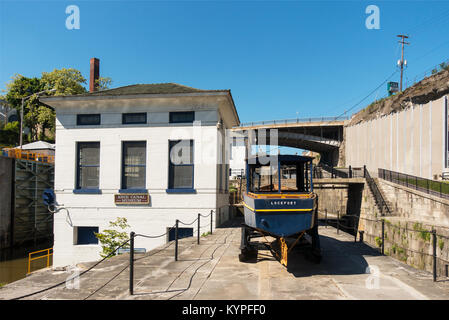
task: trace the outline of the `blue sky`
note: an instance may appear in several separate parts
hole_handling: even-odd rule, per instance
[[[139,83],[174,82],[202,89],[231,89],[242,122],[275,119],[340,115],[362,99],[396,70],[396,62],[400,57],[400,49],[396,35],[402,33],[409,34],[410,45],[406,47],[407,68],[405,74],[408,85],[434,66],[449,59],[449,1],[194,1],[0,1],[0,89],[5,89],[5,85],[15,73],[30,77],[58,68],[72,67],[80,70],[87,80],[89,75],[89,58],[99,57],[101,75],[113,78],[113,87]],[[365,27],[366,7],[372,3],[380,8],[380,30],[369,30]],[[77,5],[80,10],[80,30],[68,30],[65,25],[67,5]],[[386,84],[349,113],[354,112],[386,94]],[[399,72],[391,80],[399,81]]]

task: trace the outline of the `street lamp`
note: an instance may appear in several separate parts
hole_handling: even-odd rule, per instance
[[[0,115],[4,116],[5,120],[5,126],[7,123],[7,118],[8,116],[6,111],[5,111],[6,113],[5,114],[1,112],[0,111]],[[4,105],[5,106],[7,105],[7,101],[2,99],[0,99],[0,105]]]
[[[54,89],[44,90],[30,95],[22,98],[21,110],[21,114],[20,131],[20,149],[22,149],[23,135],[23,119],[24,105],[24,101],[31,97],[35,95],[38,96],[43,93],[56,91],[56,89],[52,88]]]

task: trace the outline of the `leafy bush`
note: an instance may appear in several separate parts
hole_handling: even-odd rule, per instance
[[[116,221],[110,221],[109,225],[111,229],[106,229],[101,233],[95,233],[95,235],[101,243],[102,249],[101,257],[104,258],[110,255],[115,250],[123,243],[129,239],[129,234],[125,231],[118,231],[111,228],[118,228],[122,230],[131,227],[127,223],[127,218],[117,217]],[[130,248],[128,243],[121,248]]]

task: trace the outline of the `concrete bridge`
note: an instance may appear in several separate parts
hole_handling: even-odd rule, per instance
[[[232,129],[236,136],[240,134],[248,139],[248,141],[251,145],[256,144],[270,144],[270,135],[269,130],[276,129],[278,134],[277,137],[277,143],[272,143],[279,146],[299,148],[319,153],[321,156],[321,161],[330,165],[338,165],[340,150],[343,140],[343,128],[348,119],[347,117],[322,117],[320,118],[311,118],[276,120],[243,123],[238,127]],[[260,137],[266,133],[266,137]]]

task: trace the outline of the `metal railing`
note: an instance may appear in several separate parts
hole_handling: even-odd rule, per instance
[[[29,253],[28,258],[28,263],[27,274],[31,273],[31,262],[36,260],[45,258],[47,259],[46,264],[46,268],[50,267],[50,256],[54,255],[52,254],[54,253],[49,251],[53,251],[53,248],[48,248],[42,250],[36,251]],[[46,254],[45,255],[41,255],[33,258],[32,256],[39,253],[43,253],[41,252],[46,252]]]
[[[378,168],[378,174],[379,178],[388,181],[398,184],[429,194],[442,198],[449,199],[449,183],[424,178],[410,175],[389,170]]]
[[[364,174],[367,182],[370,189],[373,194],[375,201],[378,206],[378,208],[380,211],[381,215],[390,215],[391,213],[390,209],[381,192],[377,184],[373,178],[371,176],[365,165],[364,170]]]
[[[348,168],[337,168],[322,163],[314,167],[313,177],[318,179],[323,178],[365,178],[365,172],[364,167],[353,167],[349,166]]]
[[[200,218],[202,217],[206,218],[210,216],[210,230],[208,233],[213,234],[213,211],[212,209],[208,215],[203,215],[199,213],[196,219],[189,223],[182,222],[178,219],[176,219],[175,225],[168,230],[163,234],[155,236],[144,235],[133,232],[130,233],[130,246],[129,255],[130,253],[129,262],[129,294],[132,295],[134,294],[134,261],[135,263],[134,255],[135,251],[134,244],[134,238],[138,237],[151,238],[159,238],[167,235],[173,229],[175,229],[175,237],[174,241],[175,245],[174,252],[174,260],[178,262],[179,249],[178,242],[180,238],[179,235],[179,224],[186,225],[192,225],[197,221],[197,244],[200,245],[200,233],[201,227]],[[206,225],[202,227],[207,227]]]
[[[1,150],[0,155],[7,157],[19,159],[26,160],[36,161],[46,163],[54,163],[54,156],[52,155],[48,155],[40,153],[28,151],[20,149],[5,149]]]
[[[344,121],[349,119],[349,116],[338,116],[334,117],[317,117],[289,119],[274,120],[260,121],[252,122],[240,123],[239,127],[244,127],[262,125],[273,125],[292,124],[296,123],[319,122],[340,121]]]

